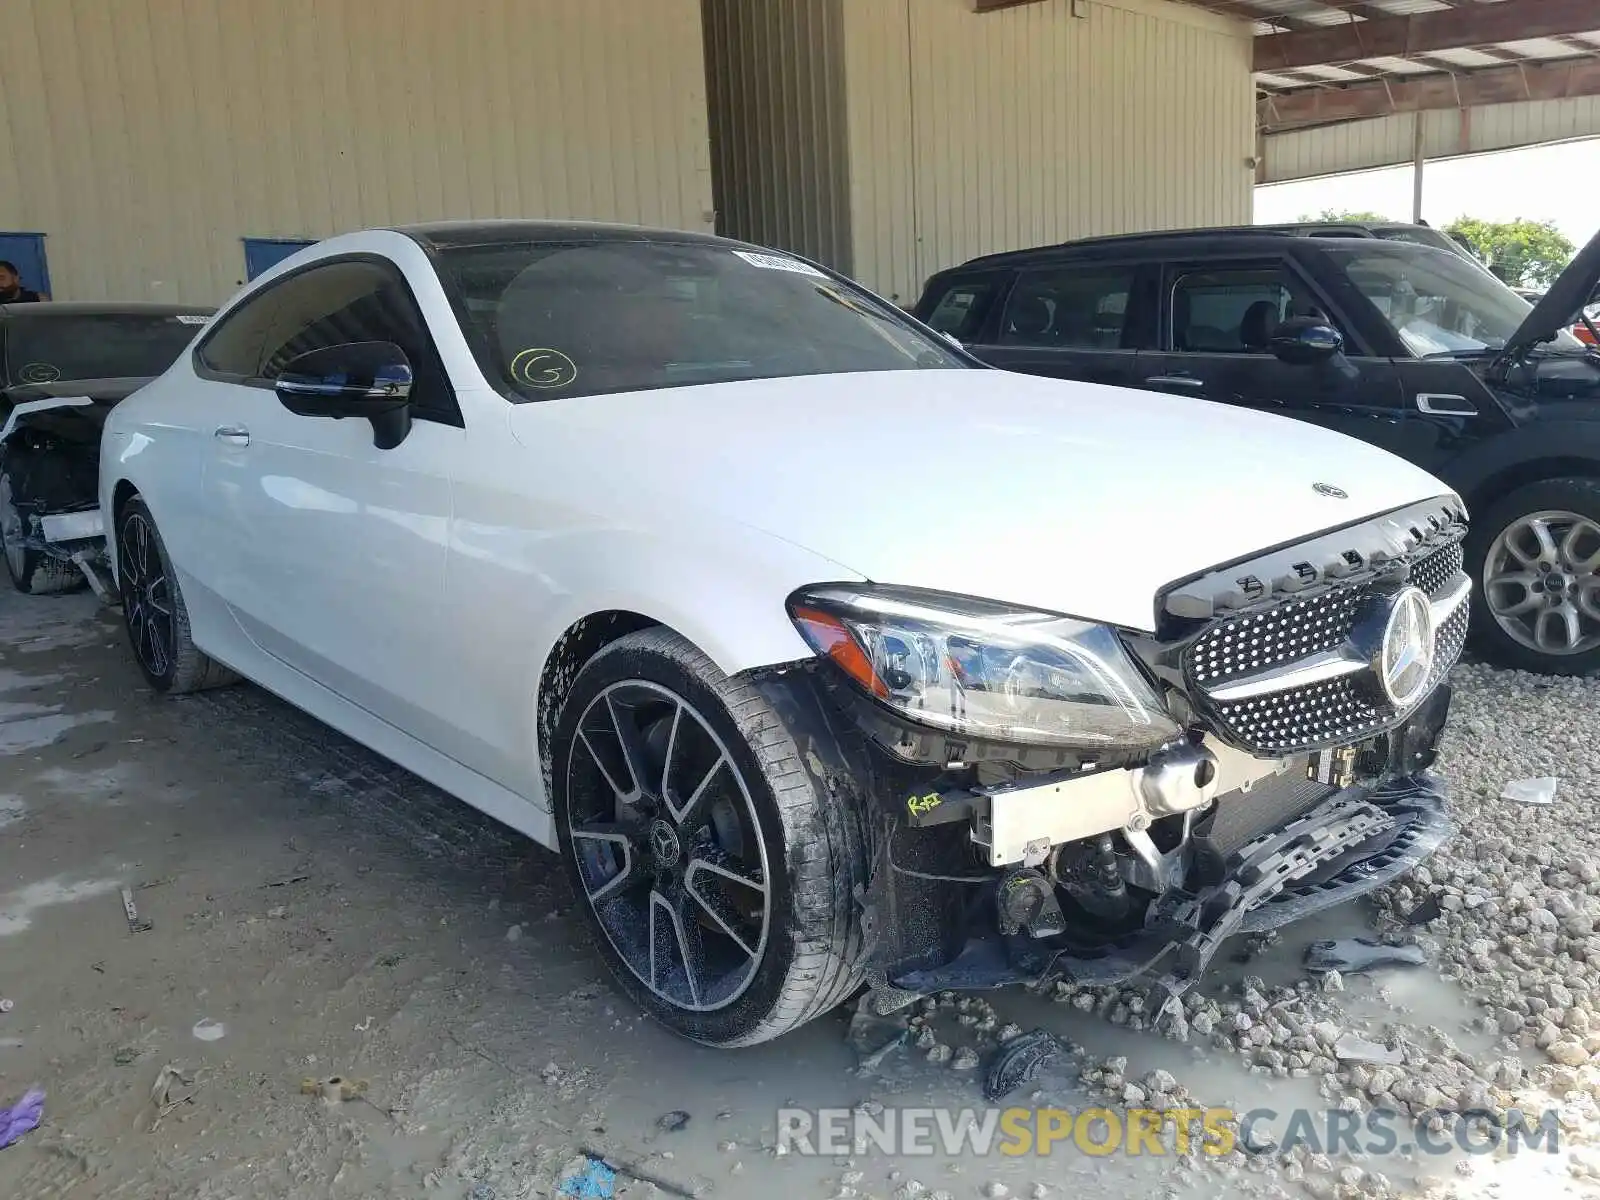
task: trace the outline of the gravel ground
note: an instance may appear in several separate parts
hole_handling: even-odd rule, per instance
[[[1194,1195],[1543,1197],[1600,1195],[1588,1150],[1600,1129],[1600,933],[1600,820],[1595,814],[1600,681],[1553,681],[1463,665],[1442,770],[1454,785],[1459,835],[1428,865],[1369,904],[1327,912],[1273,942],[1245,946],[1188,1001],[1186,1043],[1150,1031],[1134,990],[1054,988],[927,1003],[911,1011],[912,1048],[858,1073],[841,1012],[771,1046],[727,1055],[669,1038],[611,990],[554,858],[249,686],[167,703],[143,691],[112,618],[85,597],[25,598],[0,594],[0,998],[0,1105],[36,1082],[47,1090],[46,1124],[0,1155],[0,1197],[427,1197],[479,1200],[548,1195],[583,1146],[594,1144],[688,1190],[718,1196],[901,1197]],[[1460,1109],[1558,1111],[1560,1154],[1311,1153],[1172,1157],[924,1158],[773,1156],[779,1106],[982,1105],[975,1068],[1000,1040],[1035,1026],[1050,1029],[1070,1050],[1008,1104],[1203,1106],[1426,1113],[1445,1134]],[[1417,940],[1428,961],[1317,983],[1300,965],[1311,940],[1355,934]],[[1509,779],[1559,777],[1554,804],[1530,807],[1500,798]],[[117,891],[127,886],[150,930],[130,932]],[[656,1124],[669,1109],[692,1118],[679,1133]]]

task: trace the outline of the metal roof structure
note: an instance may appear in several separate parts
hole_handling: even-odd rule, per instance
[[[1255,30],[1254,75],[1258,91],[1258,123],[1264,134],[1343,121],[1523,101],[1559,100],[1600,95],[1600,7],[1587,0],[1188,0],[1199,7],[1251,21]]]

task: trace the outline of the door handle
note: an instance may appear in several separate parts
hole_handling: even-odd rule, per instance
[[[1415,398],[1415,404],[1418,410],[1426,415],[1469,416],[1480,415],[1477,407],[1469,398],[1455,394],[1430,393],[1418,393]]]
[[[250,438],[249,431],[241,426],[224,426],[214,429],[214,438],[234,445],[245,446],[249,444]]]
[[[1186,374],[1172,374],[1147,377],[1144,382],[1148,385],[1159,387],[1168,386],[1173,386],[1191,389],[1203,389],[1205,385],[1204,381],[1197,376]]]

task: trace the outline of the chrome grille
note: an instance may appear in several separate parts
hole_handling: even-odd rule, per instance
[[[1317,595],[1219,621],[1196,638],[1184,655],[1185,676],[1205,704],[1206,693],[1277,668],[1291,669],[1309,658],[1337,652],[1350,639],[1362,605],[1376,587],[1370,579],[1335,585]],[[1368,669],[1294,686],[1288,685],[1225,701],[1209,700],[1209,713],[1223,738],[1254,753],[1277,755],[1362,740],[1394,724],[1399,715],[1385,699]],[[1420,553],[1410,565],[1410,581],[1438,602],[1463,584],[1461,544],[1454,541]],[[1468,605],[1462,602],[1435,631],[1435,658],[1427,692],[1443,679],[1460,654],[1467,633]]]
[[[1449,583],[1463,571],[1463,551],[1460,543],[1454,543],[1420,559],[1411,566],[1411,582],[1433,598],[1442,594]]]
[[[1291,601],[1269,610],[1224,623],[1201,635],[1189,653],[1191,677],[1201,685],[1215,685],[1342,645],[1351,629],[1356,610],[1366,591],[1347,587],[1305,600]]]

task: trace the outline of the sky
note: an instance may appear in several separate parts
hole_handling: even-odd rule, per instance
[[[1589,140],[1427,163],[1424,175],[1423,216],[1429,224],[1440,228],[1463,214],[1496,222],[1524,218],[1552,221],[1580,248],[1600,228],[1600,140]],[[1259,224],[1291,221],[1329,209],[1373,211],[1398,221],[1412,219],[1412,167],[1408,166],[1256,187],[1254,220]]]

